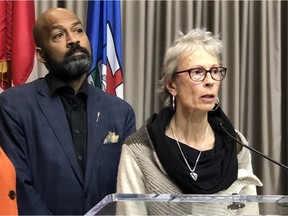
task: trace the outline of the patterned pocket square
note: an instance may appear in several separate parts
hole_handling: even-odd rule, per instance
[[[108,133],[104,140],[104,144],[115,143],[117,143],[119,138],[119,135],[116,135],[115,132],[109,131],[108,132]]]

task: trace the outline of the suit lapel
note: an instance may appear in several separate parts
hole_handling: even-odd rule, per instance
[[[92,176],[94,168],[94,162],[101,147],[105,136],[107,135],[107,131],[105,131],[107,123],[105,119],[105,115],[106,113],[103,104],[103,100],[100,100],[101,97],[97,94],[97,91],[93,91],[93,87],[89,85],[88,89],[88,93],[87,108],[87,131],[88,135],[87,144],[87,159],[86,164],[85,177],[84,190],[86,190],[88,186]]]
[[[73,145],[73,140],[72,140],[70,128],[68,123],[62,103],[59,97],[50,97],[47,84],[40,87],[39,93],[37,99],[39,106],[47,120],[61,146],[67,157],[73,169],[81,183],[83,184],[83,178],[81,174],[80,168],[77,161]]]

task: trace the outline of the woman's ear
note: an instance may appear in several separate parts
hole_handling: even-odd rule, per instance
[[[42,63],[46,63],[45,55],[43,49],[40,47],[36,47],[36,56],[38,60]]]
[[[170,94],[176,96],[177,95],[176,86],[175,88],[175,84],[172,80],[171,82],[165,84],[166,89],[167,89]]]

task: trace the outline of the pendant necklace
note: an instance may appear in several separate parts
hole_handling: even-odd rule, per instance
[[[194,181],[197,181],[198,177],[198,175],[195,171],[196,168],[199,160],[202,153],[202,150],[204,145],[208,130],[208,125],[207,125],[203,141],[201,147],[201,149],[198,155],[193,169],[190,166],[182,150],[178,140],[175,133],[174,133],[171,122],[170,124],[171,130],[175,139],[182,156],[187,166],[190,171],[190,175]]]

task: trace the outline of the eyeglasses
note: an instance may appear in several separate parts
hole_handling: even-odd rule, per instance
[[[185,72],[189,73],[190,79],[197,82],[202,81],[206,78],[208,71],[211,75],[212,79],[213,79],[216,81],[220,81],[224,79],[226,75],[227,69],[228,68],[222,67],[213,67],[209,70],[207,70],[203,68],[194,68],[177,72],[175,72],[172,74],[187,73]]]

